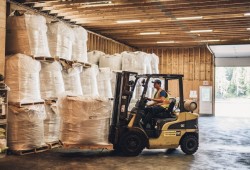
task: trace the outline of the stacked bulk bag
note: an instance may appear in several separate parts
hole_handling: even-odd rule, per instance
[[[99,73],[97,77],[98,89],[99,94],[101,97],[112,98],[113,96],[112,91],[111,80],[112,76],[112,72],[110,68],[99,68]]]
[[[60,128],[60,124],[61,120],[60,116],[58,112],[56,103],[46,103],[45,106],[46,115],[46,119],[44,121],[44,139],[46,143],[51,143],[59,141]]]
[[[112,71],[111,80],[112,94],[115,95],[115,91],[117,79],[116,80],[117,76],[116,78],[118,72],[122,72],[122,70],[114,70]]]
[[[93,65],[89,68],[83,68],[83,70],[80,75],[82,90],[83,95],[86,96],[97,96],[99,95],[98,90],[97,79],[97,75],[99,71],[98,67],[97,65]]]
[[[82,66],[72,66],[72,67],[66,70],[63,70],[63,75],[65,91],[68,94],[75,96],[82,95],[82,90],[80,74],[82,71]]]
[[[28,150],[36,148],[41,147],[45,144],[44,137],[44,124],[43,122],[45,118],[45,112],[44,105],[29,105],[31,106],[21,107],[21,108],[13,106],[9,106],[8,119],[7,118],[8,124],[8,136],[7,134],[8,142],[8,147],[12,150]]]
[[[47,29],[46,20],[44,16],[25,13],[24,15],[18,16],[9,16],[7,19],[6,45],[9,48],[6,48],[7,54],[11,54],[22,53],[27,55],[38,56],[43,56],[50,57],[49,47],[48,46],[47,34]]]
[[[54,22],[56,23],[52,23],[48,24],[48,39],[50,52],[53,57],[59,57],[67,60],[71,60],[72,54],[72,46],[75,38],[74,35],[72,28],[61,22]]]
[[[159,74],[159,57],[153,53],[151,55],[151,60],[152,74]]]
[[[151,66],[150,61],[151,63],[151,57],[149,57],[147,53],[141,52],[140,51],[134,52],[126,52],[126,51],[121,53],[122,57],[122,70],[124,71],[128,71],[137,72],[139,74],[151,74],[152,72]]]
[[[6,59],[6,71],[5,80],[6,84],[10,87],[9,98],[9,102],[13,102],[28,103],[39,102],[41,101],[40,88],[39,73],[41,69],[41,65],[39,61],[37,61],[30,57],[23,54],[17,54],[12,56],[8,56]]]
[[[109,67],[112,70],[121,70],[122,68],[122,56],[119,54],[115,54],[113,55],[104,55],[100,57],[99,62],[99,67],[101,68],[105,67]]]
[[[79,26],[74,26],[76,27],[73,27],[74,36],[75,38],[73,44],[72,56],[72,60],[73,60],[81,62],[86,62],[88,61],[87,54],[87,40],[88,36],[87,32],[84,28]]]
[[[87,56],[88,54],[88,62],[92,64],[99,65],[99,60],[101,56],[105,55],[106,54],[100,51],[94,50],[95,51],[88,52]]]
[[[62,120],[60,136],[60,140],[65,144],[69,144],[73,145],[76,144],[82,145],[101,144],[108,143],[109,124],[109,120],[111,112],[111,103],[107,99],[99,98],[95,98],[79,96],[75,97],[64,96],[58,99],[58,109]]]
[[[41,95],[43,99],[53,99],[57,97],[62,93],[65,91],[63,78],[62,73],[62,68],[61,64],[57,61],[55,61],[51,63],[47,62],[41,62],[40,81],[40,87]]]

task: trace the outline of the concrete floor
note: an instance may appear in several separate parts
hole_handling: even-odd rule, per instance
[[[182,153],[181,149],[178,149],[171,153],[166,152],[166,150],[144,150],[140,156],[136,157],[128,157],[114,156],[110,151],[84,151],[74,150],[70,151],[60,150],[62,151],[55,150],[43,153],[23,156],[8,156],[0,160],[0,170],[8,170],[23,169],[27,170],[31,169],[36,170],[48,170],[52,169],[59,170],[63,169],[67,170],[71,169],[84,170],[101,170],[105,169],[120,170],[135,170],[139,169],[148,170],[154,169],[159,170],[164,170],[168,169],[172,170],[201,169],[199,170],[212,169],[250,169],[250,118],[236,118],[214,117],[201,117],[199,122],[200,128],[200,146],[198,152],[192,156],[188,156]]]
[[[217,116],[230,117],[249,117],[250,119],[250,108],[249,110],[250,103],[250,99],[248,98],[230,98],[232,99],[228,99],[216,100],[215,103],[215,113]]]

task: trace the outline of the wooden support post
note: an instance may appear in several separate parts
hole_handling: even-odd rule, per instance
[[[6,31],[6,0],[0,0],[0,74],[3,74],[4,76],[5,66],[5,47]]]

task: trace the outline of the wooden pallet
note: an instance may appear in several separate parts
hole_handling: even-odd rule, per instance
[[[9,105],[18,106],[16,107],[21,107],[33,105],[43,104],[46,102],[42,101],[40,102],[31,102],[27,103],[15,102],[9,102]]]
[[[42,61],[50,62],[59,61],[59,58],[57,57],[45,57],[39,56],[41,57],[33,57],[35,60]]]
[[[77,61],[73,61],[74,63],[78,63],[82,65],[84,68],[88,68],[92,66],[91,65],[90,63],[86,63]]]
[[[46,143],[49,147],[49,149],[60,148],[63,146],[62,142],[60,140],[58,141]]]
[[[9,150],[9,153],[17,155],[26,155],[31,154],[38,153],[46,151],[50,149],[48,145],[44,145],[44,146],[31,149],[25,150]]]
[[[79,65],[85,67],[83,68],[88,68],[92,66],[90,65],[92,64],[83,62],[68,60],[60,58],[60,61],[63,67],[67,69],[69,66],[69,68],[73,66],[74,65]]]
[[[45,103],[48,104],[52,104],[57,102],[58,98],[53,98],[55,99],[45,99]]]
[[[63,147],[63,148],[68,149],[84,149],[93,150],[102,149],[113,150],[113,145],[111,144],[102,144],[98,145],[98,144],[87,145],[83,145],[69,144],[65,144],[64,142]]]

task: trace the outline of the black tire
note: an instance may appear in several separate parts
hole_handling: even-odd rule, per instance
[[[199,145],[198,139],[195,135],[189,134],[187,135],[185,135],[181,141],[180,145],[181,147],[181,149],[185,154],[190,155],[194,154],[198,149]]]
[[[133,131],[129,131],[121,137],[120,144],[120,148],[122,152],[125,156],[138,156],[142,151],[145,147],[146,145],[145,140],[146,142],[146,139],[143,134],[142,134],[138,132]]]

